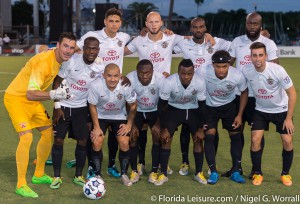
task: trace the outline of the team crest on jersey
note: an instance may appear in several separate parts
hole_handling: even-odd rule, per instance
[[[122,47],[123,43],[120,39],[117,44],[118,44],[119,47]]]
[[[120,92],[117,96],[118,101],[119,100],[122,100],[123,98],[123,96]]]
[[[164,42],[161,44],[162,48],[167,48],[169,44],[168,42]]]
[[[270,86],[271,85],[274,83],[274,78],[273,80],[270,76],[267,80],[267,82]]]
[[[227,84],[226,87],[228,90],[232,90],[234,86],[230,85],[232,84]]]
[[[214,51],[215,50],[211,47],[210,46],[207,50],[209,54],[212,54]]]
[[[93,70],[90,74],[90,78],[95,78],[96,74]]]
[[[156,94],[156,92],[154,88],[151,88],[150,91],[151,94],[154,95]]]
[[[26,128],[27,126],[26,127],[27,122],[23,122],[19,124],[20,126],[20,128]]]
[[[193,90],[191,93],[193,95],[194,95],[198,92],[194,89]]]

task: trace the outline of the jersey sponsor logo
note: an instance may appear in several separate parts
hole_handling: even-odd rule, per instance
[[[88,90],[88,88],[82,87],[80,87],[75,84],[71,84],[71,87],[76,90],[83,91],[84,92]]]
[[[214,92],[208,94],[211,96],[218,97],[224,97],[228,95],[230,93],[226,93],[221,90],[214,90]]]
[[[164,42],[161,44],[162,48],[167,48],[169,44],[168,42]]]
[[[183,97],[181,98],[177,101],[177,102],[181,104],[185,104],[190,102],[194,99],[192,98],[187,97]]]
[[[106,103],[104,107],[103,106],[105,112],[106,111],[119,111],[122,110],[118,107],[114,107],[117,106],[113,103]]]
[[[205,59],[203,58],[197,58],[196,61],[197,64],[201,64],[205,63]]]
[[[283,81],[287,84],[289,84],[291,81],[288,75],[287,77],[285,77]]]
[[[274,78],[273,80],[270,76],[267,80],[267,82],[270,86],[271,85],[274,83]]]
[[[267,92],[267,90],[263,89],[258,89],[258,92],[261,94],[266,94]]]
[[[146,103],[150,100],[149,99],[148,97],[142,97],[140,98],[142,102],[143,101],[145,103]]]
[[[240,61],[240,65],[243,65],[241,66],[245,65],[252,64],[251,57],[250,55],[246,55],[245,57],[244,55],[244,61]]]
[[[150,61],[153,63],[157,62],[161,62],[164,61],[164,58],[160,58],[160,53],[156,52],[154,52],[150,54],[150,59],[151,57]]]
[[[116,107],[115,106],[115,104],[113,103],[108,103],[104,106],[109,109]]]
[[[255,97],[257,97],[259,99],[270,99],[274,97],[273,95],[260,95],[256,94]]]
[[[139,101],[138,99],[138,105],[143,106],[149,107],[153,107],[156,105],[152,102],[148,103],[150,99],[147,97],[141,97]]]
[[[77,83],[82,86],[85,86],[86,85],[86,81],[84,80],[78,80]]]
[[[113,61],[119,59],[119,57],[121,56],[117,55],[117,51],[115,50],[109,50],[107,53],[108,56],[107,57],[103,57],[103,61]]]
[[[115,56],[117,53],[117,51],[113,50],[109,50],[107,53],[108,56]]]

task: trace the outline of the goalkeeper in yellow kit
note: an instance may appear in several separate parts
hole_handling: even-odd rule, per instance
[[[46,51],[36,55],[29,60],[11,83],[5,92],[4,99],[4,103],[12,121],[14,127],[19,135],[19,143],[16,152],[16,158],[18,178],[17,186],[15,192],[20,195],[26,197],[38,197],[38,194],[36,193],[27,186],[26,177],[27,170],[29,159],[29,151],[33,138],[32,129],[35,128],[42,134],[37,146],[37,162],[35,171],[32,180],[33,184],[52,184],[52,178],[45,174],[44,170],[45,164],[50,152],[52,145],[52,139],[53,135],[52,122],[40,100],[43,101],[53,99],[67,99],[71,96],[67,84],[63,81],[59,88],[56,89],[49,92],[46,90],[53,81],[58,72],[62,62],[66,61],[73,55],[76,45],[76,38],[72,33],[64,32],[60,36],[55,49]]]

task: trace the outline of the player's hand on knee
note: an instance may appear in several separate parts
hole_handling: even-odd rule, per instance
[[[53,112],[52,121],[54,126],[58,125],[59,123],[60,118],[62,118],[64,121],[65,119],[64,113],[61,108],[57,109],[54,109]]]
[[[50,98],[53,99],[71,99],[72,95],[70,91],[70,89],[68,85],[67,86],[67,82],[65,78],[61,83],[60,85],[57,89],[53,90],[50,91]]]
[[[95,143],[99,138],[100,137],[104,136],[103,135],[103,133],[101,129],[94,128],[91,132],[90,136],[92,143]]]

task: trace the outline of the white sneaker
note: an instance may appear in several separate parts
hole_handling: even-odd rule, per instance
[[[160,175],[156,181],[155,180],[154,185],[158,186],[162,185],[166,182],[168,182],[168,177],[167,177],[163,174],[161,175]]]
[[[125,186],[129,186],[128,187],[133,185],[133,184],[130,180],[126,174],[123,174],[121,177],[121,181]]]
[[[189,169],[189,165],[185,163],[183,163],[180,167],[179,174],[184,176],[187,175],[188,175]]]
[[[145,166],[144,164],[140,163],[137,165],[137,169],[138,173],[140,176],[143,175],[144,172],[146,171]]]
[[[134,171],[132,171],[130,177],[130,181],[133,183],[135,183],[139,181],[140,179],[140,177],[138,173]]]
[[[157,181],[158,177],[158,173],[151,172],[149,176],[148,181],[149,183],[153,183],[154,185],[155,181]]]
[[[171,169],[169,165],[168,164],[167,173],[169,175],[173,174],[173,170]]]

